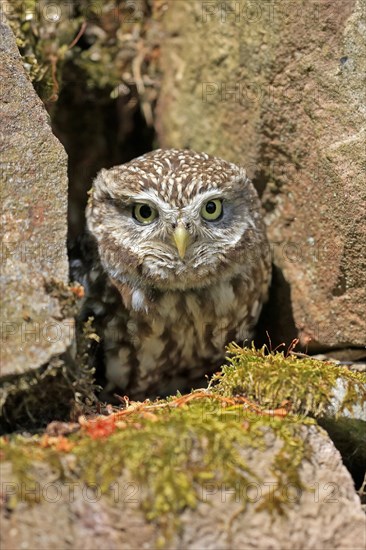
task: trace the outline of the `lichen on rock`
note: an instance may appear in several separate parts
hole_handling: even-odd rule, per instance
[[[9,464],[17,487],[26,484],[33,505],[36,486],[44,484],[39,464],[52,471],[53,481],[66,485],[71,483],[92,488],[112,507],[122,504],[113,502],[116,489],[122,486],[138,492],[139,498],[133,501],[135,513],[143,514],[145,523],[154,525],[156,540],[169,545],[174,537],[186,536],[185,514],[207,507],[207,498],[223,488],[230,497],[224,497],[227,506],[237,505],[235,514],[263,514],[275,522],[292,514],[294,505],[314,494],[314,487],[305,471],[319,459],[310,441],[328,441],[326,436],[306,414],[322,415],[329,404],[337,377],[336,367],[309,359],[300,359],[279,353],[265,353],[264,349],[244,349],[231,345],[228,349],[231,364],[223,367],[221,372],[214,376],[207,388],[153,402],[130,402],[125,397],[125,407],[110,409],[109,414],[80,416],[77,432],[69,434],[63,425],[59,435],[40,434],[31,438],[7,437],[1,440],[2,459]],[[340,406],[341,411],[352,402],[364,403],[366,388],[364,377],[338,369],[338,375],[348,380],[349,392]],[[253,501],[249,488],[264,489],[269,483],[273,490],[261,494],[261,498]],[[11,506],[16,507],[17,500],[24,500],[24,496],[16,491],[11,496]],[[313,386],[320,385],[311,402],[306,401],[306,388],[312,393]],[[294,501],[289,496],[288,487],[302,498]],[[42,505],[42,490],[39,492],[38,505]]]

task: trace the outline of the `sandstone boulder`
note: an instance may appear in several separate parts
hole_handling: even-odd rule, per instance
[[[366,90],[364,77],[366,68],[365,0],[322,2],[259,3],[245,0],[239,2],[170,2],[163,21],[166,38],[162,47],[163,81],[158,113],[159,138],[164,146],[187,147],[216,154],[245,166],[262,196],[275,267],[275,275],[266,327],[274,342],[289,341],[296,336],[311,349],[331,347],[364,347],[366,343],[366,321],[364,313],[366,298],[365,212]]]

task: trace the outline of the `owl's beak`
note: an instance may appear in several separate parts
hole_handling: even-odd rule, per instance
[[[173,233],[173,238],[177,248],[180,258],[183,259],[185,255],[189,240],[189,234],[183,224],[179,223]]]

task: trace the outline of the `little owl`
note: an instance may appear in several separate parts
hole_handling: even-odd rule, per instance
[[[109,392],[122,390],[132,397],[141,399],[149,395],[162,395],[178,389],[193,387],[207,373],[212,372],[223,363],[226,344],[232,341],[242,342],[251,338],[268,290],[271,269],[265,232],[258,196],[244,169],[218,158],[187,150],[163,150],[159,149],[124,164],[100,172],[94,182],[87,209],[88,252],[92,257],[87,274],[82,280],[86,290],[86,308],[101,324],[104,359]]]

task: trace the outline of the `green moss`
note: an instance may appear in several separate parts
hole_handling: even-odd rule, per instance
[[[207,400],[203,398],[192,404],[181,407],[164,407],[156,412],[154,419],[144,419],[138,412],[130,418],[128,427],[110,436],[101,451],[99,442],[91,442],[84,439],[75,452],[88,480],[100,484],[105,490],[120,473],[126,467],[133,479],[147,487],[147,499],[142,503],[148,519],[157,519],[164,514],[177,514],[187,506],[195,507],[200,491],[197,490],[202,484],[211,480],[221,483],[228,483],[235,486],[235,482],[241,480],[245,482],[255,479],[255,475],[250,470],[241,456],[240,449],[249,444],[259,449],[263,444],[259,426],[252,426],[251,433],[227,411],[222,411],[219,402],[214,410],[207,406]],[[114,457],[112,464],[104,459],[106,455]]]
[[[35,87],[37,92],[44,101],[55,101],[58,96],[59,89],[62,79],[62,69],[65,61],[73,55],[68,47],[77,33],[82,22],[82,17],[75,17],[75,8],[69,3],[58,6],[54,3],[51,5],[33,0],[22,1],[16,0],[8,6],[7,15],[9,23],[16,37],[18,47],[22,56],[24,65]]]
[[[17,43],[26,69],[40,97],[47,103],[57,101],[64,80],[68,80],[68,64],[77,69],[78,79],[86,82],[87,88],[106,89],[116,97],[120,95],[128,95],[131,87],[137,87],[138,94],[149,103],[155,102],[157,88],[153,81],[158,74],[155,51],[159,44],[154,40],[146,40],[146,34],[149,28],[150,7],[146,0],[137,0],[131,4],[117,0],[105,3],[101,2],[91,3],[87,0],[75,0],[58,4],[29,0],[25,2],[16,0],[9,5],[7,12],[9,22],[17,39]]]
[[[144,407],[123,419],[123,427],[118,427],[108,436],[95,439],[84,433],[73,434],[69,439],[73,446],[72,453],[76,460],[74,468],[80,480],[92,486],[96,484],[104,494],[109,494],[112,485],[124,471],[128,471],[130,479],[143,488],[144,497],[140,504],[148,520],[154,521],[160,526],[178,525],[178,516],[187,507],[194,508],[208,486],[230,488],[239,495],[244,509],[246,504],[244,487],[264,481],[249,467],[244,457],[243,449],[253,448],[259,453],[272,444],[265,441],[269,434],[280,440],[279,451],[274,453],[272,471],[278,483],[276,491],[261,507],[267,506],[269,510],[282,513],[286,511],[286,500],[282,490],[289,481],[302,488],[297,469],[305,455],[305,445],[301,437],[301,424],[291,421],[260,416],[247,421],[241,405],[225,406],[225,402],[208,394],[182,406],[177,406],[174,401],[157,402],[152,408]],[[59,471],[59,478],[67,479],[68,472],[63,469],[62,453],[50,448],[41,448],[39,436],[26,440],[18,437],[9,441],[3,440],[1,449],[4,458],[13,464],[14,473],[20,481],[28,483],[32,488],[32,462],[42,460],[51,465],[53,471]],[[102,420],[95,420],[96,425],[111,420],[107,417]],[[93,435],[93,420],[89,424],[89,434]]]
[[[252,484],[262,484],[265,480],[248,458],[270,449],[272,459],[263,475],[276,480],[274,492],[263,497],[257,507],[276,514],[285,514],[289,503],[287,491],[289,484],[296,489],[312,490],[303,486],[300,477],[300,466],[305,458],[311,460],[311,449],[307,442],[304,427],[315,424],[315,420],[303,416],[305,412],[315,415],[321,414],[331,401],[335,382],[340,375],[348,384],[348,394],[342,406],[347,407],[350,399],[363,401],[365,397],[365,384],[362,376],[319,361],[286,357],[281,353],[266,353],[264,349],[244,349],[232,344],[229,348],[230,365],[224,366],[221,373],[214,376],[207,390],[198,390],[186,396],[178,396],[154,402],[133,403],[126,409],[115,409],[115,413],[109,416],[96,416],[80,421],[81,429],[67,438],[50,438],[37,436],[26,439],[20,437],[3,439],[0,449],[3,458],[13,463],[13,471],[19,480],[32,483],[32,463],[46,462],[61,481],[75,481],[76,472],[79,481],[91,486],[97,486],[103,494],[113,496],[113,485],[122,476],[137,484],[141,491],[139,504],[147,519],[156,523],[165,535],[179,527],[179,516],[185,508],[195,508],[209,486],[230,489],[234,498],[239,496],[243,511],[247,504],[248,494],[242,489]],[[66,466],[65,452],[72,456],[72,471]]]
[[[11,463],[11,476],[13,480],[17,482],[17,493],[12,495],[11,501],[6,503],[9,509],[15,508],[19,501],[23,501],[23,494],[24,492],[28,503],[33,504],[40,502],[39,492],[35,490],[37,485],[36,479],[32,473],[34,462],[41,453],[34,447],[34,438],[28,438],[17,435],[9,439],[4,437],[0,437],[0,455],[1,461],[5,460]]]
[[[357,404],[361,406],[366,403],[366,374],[352,372],[347,368],[328,362],[321,361],[310,358],[300,358],[292,354],[286,356],[282,353],[268,353],[265,347],[258,350],[253,347],[249,348],[242,348],[233,343],[228,348],[228,360],[230,364],[223,367],[221,372],[214,376],[210,385],[213,391],[219,395],[228,397],[238,395],[244,395],[248,398],[256,401],[263,408],[275,409],[285,406],[293,413],[308,415],[319,417],[332,406],[336,394],[337,382],[341,380],[346,389],[344,397],[337,407],[337,415],[342,414],[346,409],[351,410]]]

